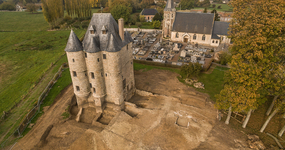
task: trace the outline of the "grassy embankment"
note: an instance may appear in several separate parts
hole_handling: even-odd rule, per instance
[[[64,50],[67,39],[70,31],[46,31],[49,27],[41,13],[36,14],[32,14],[24,12],[0,12],[0,31],[14,31],[12,32],[0,32],[0,80],[0,108],[1,116],[3,111],[9,112],[9,113],[4,121],[0,122],[0,141],[4,141],[7,137],[11,135],[28,112],[33,107],[39,96],[57,71],[62,63],[67,62]],[[85,31],[83,30],[76,30],[75,33],[80,37],[84,35]]]

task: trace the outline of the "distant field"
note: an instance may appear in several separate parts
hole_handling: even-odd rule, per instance
[[[43,15],[42,12],[34,13],[34,14],[26,12],[0,12],[0,31],[39,31],[46,30],[49,26],[49,25],[45,20]]]
[[[232,6],[231,8],[228,4],[214,4],[217,6],[214,8],[213,9],[211,4],[211,6],[207,8],[207,10],[211,10],[216,9],[218,11],[223,11],[224,12],[225,11],[230,12],[234,11],[232,10]],[[204,11],[204,8],[202,7],[196,7],[193,9],[203,9]],[[221,9],[218,9],[218,6],[221,6]]]

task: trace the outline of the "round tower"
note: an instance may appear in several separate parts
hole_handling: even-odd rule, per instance
[[[72,30],[71,31],[67,45],[65,49],[67,55],[69,66],[71,76],[73,84],[74,92],[76,96],[77,100],[78,107],[81,108],[87,107],[85,105],[87,102],[88,96],[90,92],[90,87],[87,75],[87,69],[85,60],[86,54],[83,50],[81,43],[78,38]]]
[[[99,37],[94,34],[93,34],[88,45],[84,48],[86,53],[87,53],[86,63],[88,72],[89,83],[91,88],[91,92],[93,97],[95,107],[98,112],[102,111],[102,105],[104,101],[106,93],[105,90],[105,83],[103,73],[103,62],[102,53],[100,50],[100,46]]]

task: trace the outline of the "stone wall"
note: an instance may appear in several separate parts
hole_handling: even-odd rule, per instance
[[[209,45],[211,44],[211,35],[209,34],[205,34],[205,40],[202,40],[202,38],[204,34],[196,34],[196,38],[195,40],[193,39],[194,33],[177,32],[171,32],[171,40],[174,41],[180,42],[184,42],[184,38],[187,37],[188,39],[188,43],[196,43],[200,44]],[[175,35],[178,33],[178,36]]]

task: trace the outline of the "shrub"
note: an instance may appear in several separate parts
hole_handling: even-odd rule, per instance
[[[140,15],[140,22],[145,22],[146,20],[145,21],[145,16],[144,15]]]
[[[217,8],[218,9],[222,9],[220,4]]]
[[[139,28],[143,25],[142,24],[141,22],[136,22],[136,24]]]
[[[162,23],[158,20],[154,21],[153,22],[153,27],[156,29],[160,28],[161,24]]]
[[[36,12],[37,12],[37,8],[38,9],[36,5],[33,3],[28,3],[26,6],[27,10],[25,11],[29,12],[33,12],[31,13]]]
[[[183,79],[184,78],[188,78],[193,77],[193,76],[198,77],[198,76],[200,73],[202,69],[201,63],[200,65],[197,61],[197,63],[192,63],[190,61],[188,65],[183,65],[181,68],[180,73]]]
[[[16,10],[15,5],[11,3],[7,2],[5,2],[0,5],[0,10],[10,10],[11,11]]]
[[[65,23],[66,22],[70,20],[72,20],[72,19],[69,15],[65,15],[64,18]]]
[[[218,62],[222,65],[227,65],[227,62],[228,64],[231,60],[231,55],[229,53],[225,52],[221,54],[219,54],[219,56],[220,62]]]
[[[213,3],[212,8],[215,8],[217,6],[214,4]]]

